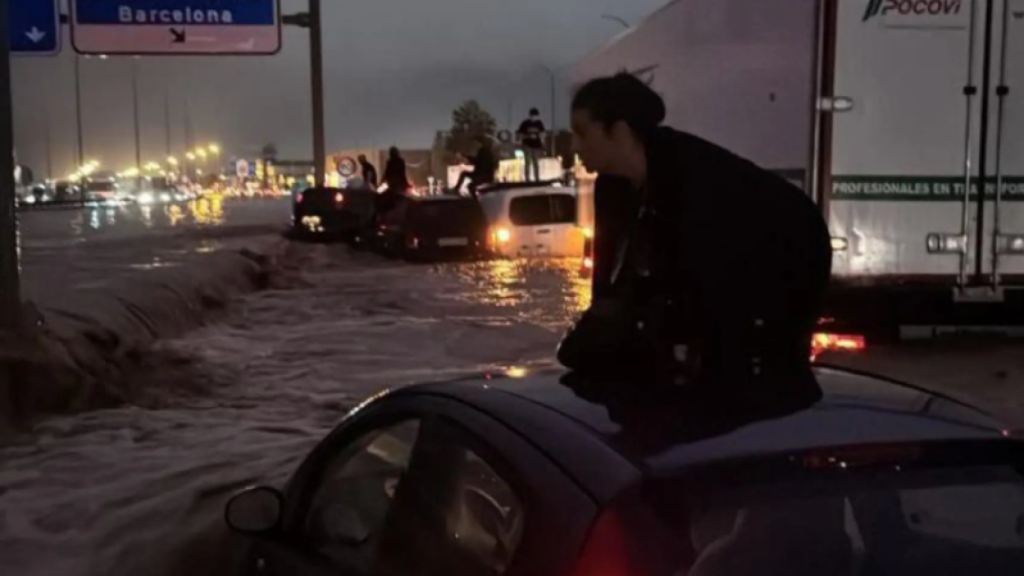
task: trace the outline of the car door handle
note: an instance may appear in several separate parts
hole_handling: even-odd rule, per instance
[[[551,233],[551,229],[542,229],[535,232],[538,234],[549,234]]]

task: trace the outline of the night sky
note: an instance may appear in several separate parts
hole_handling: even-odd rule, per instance
[[[568,91],[564,71],[583,55],[624,31],[622,25],[601,17],[605,13],[635,24],[666,1],[656,0],[323,0],[328,150],[356,146],[429,146],[437,129],[447,128],[452,108],[463,99],[477,98],[493,113],[501,127],[520,121],[530,106],[541,108],[544,119],[550,118],[550,76],[545,66],[555,71],[559,79],[556,112],[557,124],[566,125]],[[143,162],[166,157],[164,94],[170,95],[173,151],[179,155],[183,147],[183,108],[188,97],[197,140],[218,142],[230,152],[253,153],[264,143],[276,142],[283,157],[311,159],[308,44],[306,30],[285,27],[283,51],[275,57],[231,57],[151,58],[139,60]],[[70,172],[75,160],[73,55],[66,37],[64,54],[56,58],[17,58],[14,62],[15,141],[20,160],[44,174],[47,163],[47,129],[51,134],[53,165],[58,177]],[[130,59],[82,60],[86,155],[118,171],[134,164]],[[305,0],[281,0],[284,14],[304,11]]]

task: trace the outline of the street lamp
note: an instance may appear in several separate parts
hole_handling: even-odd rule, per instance
[[[631,27],[627,21],[620,17],[606,14],[602,14],[600,18],[616,22],[620,24],[627,29]]]
[[[200,148],[195,151],[196,156],[197,156],[201,159],[205,160],[207,157],[207,152],[204,148]]]
[[[177,167],[179,163],[177,159],[173,156],[168,156],[167,161],[168,165]]]
[[[190,161],[194,161],[196,159],[196,155],[194,153],[190,152],[189,152],[185,154],[186,158],[186,159]]]
[[[212,144],[208,146],[208,150],[210,154],[217,155],[221,154],[220,153],[220,148],[217,144]]]

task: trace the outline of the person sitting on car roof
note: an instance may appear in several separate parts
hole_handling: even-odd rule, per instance
[[[477,138],[478,148],[475,156],[468,158],[473,167],[472,171],[463,171],[460,175],[454,188],[456,192],[460,191],[467,180],[469,181],[468,190],[473,197],[477,196],[477,191],[482,185],[494,183],[498,164],[490,140],[487,136],[481,136]]]
[[[721,390],[759,394],[780,394],[783,386],[816,387],[810,366],[811,342],[830,277],[832,252],[829,231],[820,210],[804,192],[780,177],[723,148],[694,135],[662,126],[667,110],[661,97],[637,77],[625,73],[590,81],[576,92],[572,105],[572,126],[579,155],[589,171],[600,174],[595,184],[593,303],[559,347],[559,361],[576,370],[600,373],[622,367],[634,372],[645,367],[676,382],[715,382]]]
[[[376,168],[368,160],[364,154],[360,154],[358,157],[358,161],[360,165],[363,179],[365,186],[372,190],[376,189],[378,185],[378,176]]]

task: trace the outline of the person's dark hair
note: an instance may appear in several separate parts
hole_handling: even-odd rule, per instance
[[[398,148],[394,146],[392,146],[389,150],[389,158],[392,159],[396,159],[400,158],[400,153]]]
[[[534,116],[539,116],[539,110],[536,108],[531,108],[529,111],[529,115]]]
[[[666,108],[663,98],[640,79],[630,73],[620,73],[613,76],[594,79],[589,81],[577,90],[572,101],[572,110],[586,110],[594,120],[609,128],[617,122],[625,122],[638,136],[643,137],[652,132],[665,120]]]
[[[360,154],[357,159],[358,161],[363,163],[367,162],[367,158],[364,154]]]

